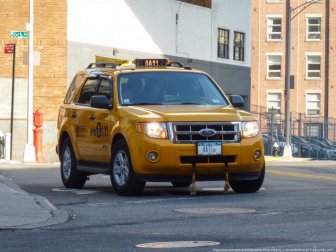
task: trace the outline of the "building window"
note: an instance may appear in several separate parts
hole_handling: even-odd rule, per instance
[[[274,78],[278,79],[281,78],[281,56],[279,55],[268,55],[267,58],[267,78]]]
[[[308,17],[307,20],[307,40],[321,40],[321,17]]]
[[[219,28],[218,31],[218,57],[221,58],[229,59],[229,30]]]
[[[244,52],[245,34],[240,32],[234,32],[234,60],[243,61],[244,61]]]
[[[321,94],[319,93],[306,93],[306,114],[309,115],[320,115],[320,98]]]
[[[309,79],[320,79],[321,75],[321,56],[319,55],[309,55],[307,56],[306,69],[306,78]]]
[[[316,137],[321,138],[323,134],[323,125],[320,123],[305,123],[304,126],[305,136],[310,137]]]
[[[267,111],[276,114],[280,114],[281,110],[281,93],[277,92],[271,92],[267,93]]]
[[[270,40],[281,40],[281,35],[282,21],[281,17],[269,17],[267,20],[267,39]]]

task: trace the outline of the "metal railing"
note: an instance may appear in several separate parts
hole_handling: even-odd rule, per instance
[[[307,115],[304,113],[291,112],[290,117],[290,142],[292,149],[292,155],[295,157],[299,157],[330,160],[336,160],[336,118],[329,118],[312,115]],[[266,155],[274,155],[274,145],[276,142],[279,147],[279,155],[282,155],[283,148],[286,142],[285,137],[285,115],[274,109],[267,110],[267,108],[253,105],[252,104],[250,112],[255,115],[259,122],[259,126],[263,135]]]

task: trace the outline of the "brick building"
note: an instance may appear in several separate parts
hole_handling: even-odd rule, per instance
[[[291,34],[291,75],[295,76],[290,92],[290,112],[295,113],[302,113],[303,117],[315,118],[319,117],[330,118],[336,118],[336,47],[336,0],[291,0],[290,4],[292,9]],[[290,1],[282,0],[253,0],[252,9],[252,52],[251,75],[251,109],[257,110],[263,107],[269,112],[273,110],[276,114],[285,113],[286,47],[286,5]],[[327,137],[323,131],[323,127],[319,127],[318,135]]]
[[[34,111],[39,108],[44,114],[44,130],[49,133],[44,135],[44,149],[47,161],[48,159],[48,153],[54,154],[56,133],[55,133],[58,108],[63,99],[66,90],[67,38],[67,0],[34,0],[35,9],[34,38],[34,51],[38,53],[40,60],[39,65],[34,66],[34,98],[33,103]],[[27,96],[28,74],[28,65],[24,62],[28,51],[28,39],[14,39],[10,37],[10,31],[26,31],[26,25],[29,21],[29,0],[24,0],[8,1],[0,0],[0,36],[1,40],[0,67],[0,83],[1,87],[0,102],[1,109],[0,116],[0,130],[4,132],[10,132],[10,123],[12,75],[12,69],[13,55],[4,53],[5,44],[12,43],[16,43],[16,59],[14,107],[13,148],[13,160],[22,160],[23,157],[24,147],[27,142]]]

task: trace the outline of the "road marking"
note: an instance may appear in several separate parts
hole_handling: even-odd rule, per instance
[[[90,190],[80,189],[76,189],[60,188],[55,188],[53,189],[52,190],[52,191],[57,192],[69,192],[79,195],[84,195],[98,193],[98,191]]]
[[[336,181],[336,177],[330,176],[322,176],[306,174],[302,173],[288,172],[276,170],[271,169],[267,169],[267,173],[269,173],[279,175],[295,177],[305,178],[314,179],[329,180]]]

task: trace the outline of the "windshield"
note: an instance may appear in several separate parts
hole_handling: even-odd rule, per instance
[[[139,73],[134,73],[120,74],[118,78],[119,101],[121,105],[127,106],[130,105],[163,105],[167,104],[176,105],[189,104],[212,105],[228,106],[228,102],[222,94],[207,75],[199,73],[173,72],[141,72]]]

